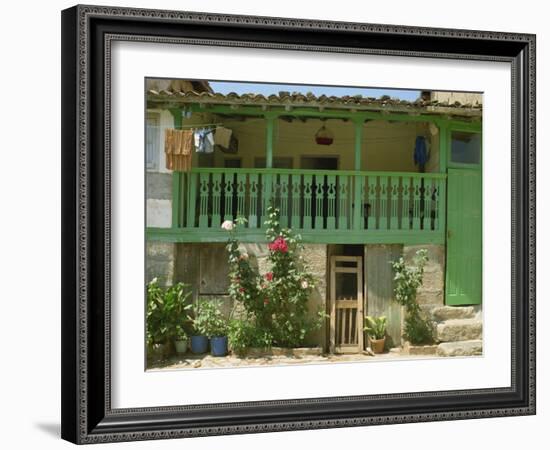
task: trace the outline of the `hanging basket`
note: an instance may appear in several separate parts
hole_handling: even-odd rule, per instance
[[[316,133],[315,136],[315,140],[316,144],[321,145],[330,145],[333,143],[334,137],[332,132],[323,125]]]

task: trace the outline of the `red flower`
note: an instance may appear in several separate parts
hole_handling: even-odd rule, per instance
[[[242,287],[240,287],[239,289],[239,293],[240,291],[241,293],[245,291],[246,290]]]
[[[273,279],[273,273],[271,272],[269,272],[265,274],[265,277],[267,281],[272,281]]]
[[[284,253],[288,252],[288,245],[286,241],[283,237],[279,236],[273,242],[268,245],[268,248],[272,251],[276,252],[277,251]]]

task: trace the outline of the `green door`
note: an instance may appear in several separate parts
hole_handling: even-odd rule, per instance
[[[482,287],[482,229],[481,208],[482,190],[480,170],[460,169],[454,169],[448,168],[447,203],[447,250],[446,273],[446,305],[472,305],[481,303]]]

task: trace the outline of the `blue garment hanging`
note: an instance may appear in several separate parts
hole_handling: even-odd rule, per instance
[[[416,138],[414,152],[414,161],[417,166],[418,164],[420,168],[423,168],[429,159],[429,155],[425,138],[424,136],[417,136]]]

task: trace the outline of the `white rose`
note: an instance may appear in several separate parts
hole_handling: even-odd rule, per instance
[[[307,289],[309,286],[308,282],[306,281],[308,280],[303,280],[301,283],[302,290],[303,289]]]
[[[229,220],[227,220],[222,223],[221,228],[227,231],[229,231],[233,230],[234,226],[233,222]]]

